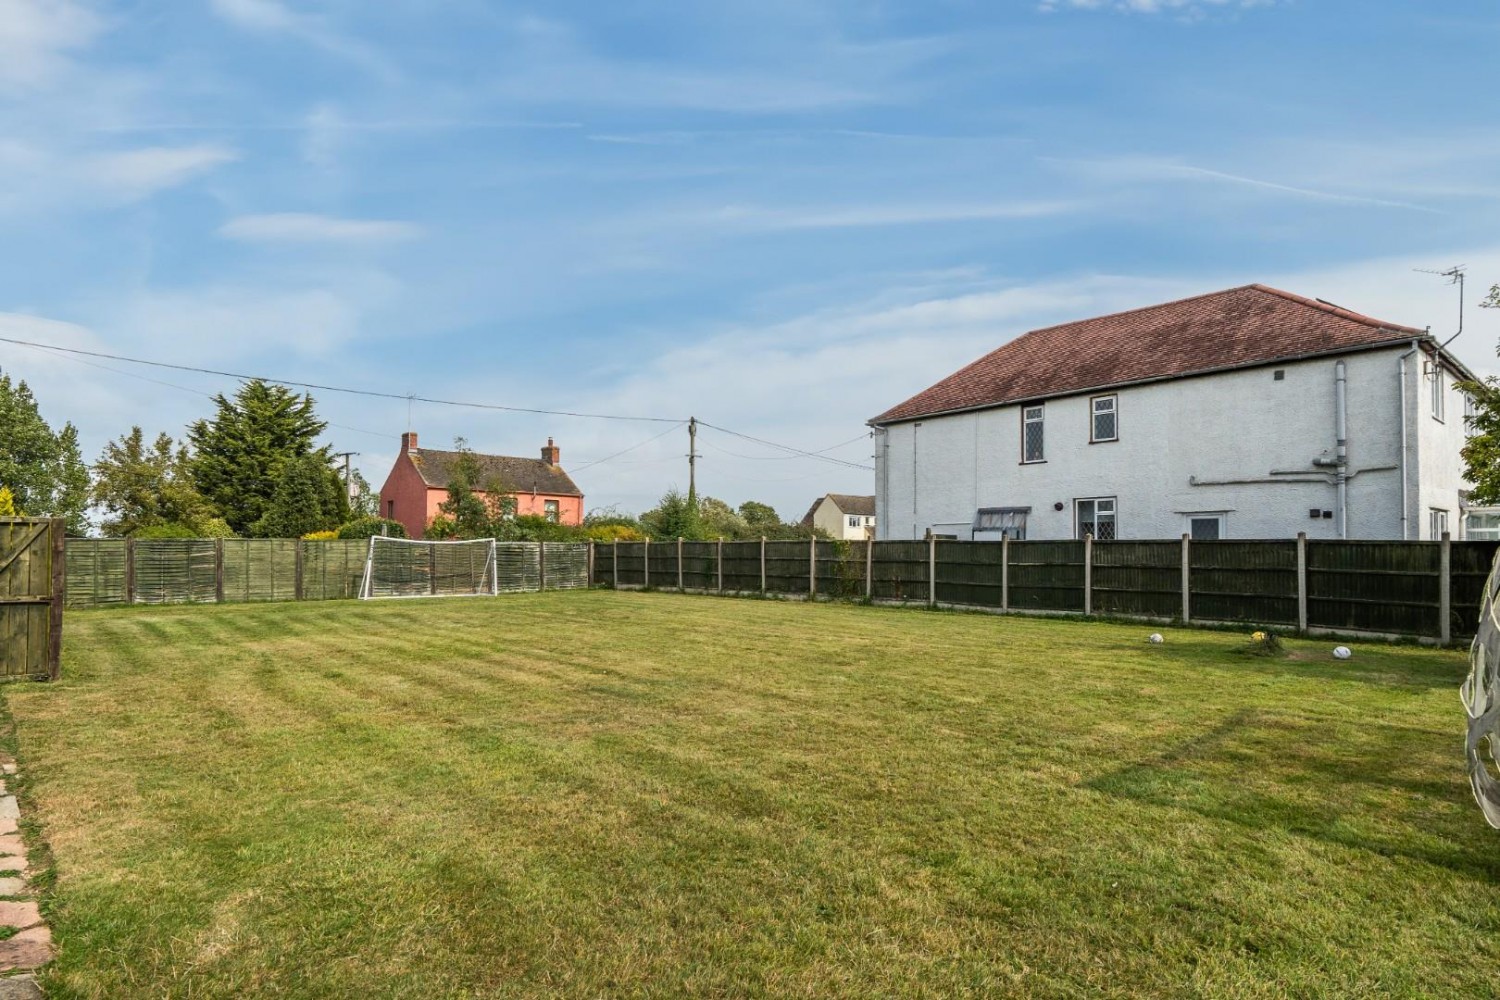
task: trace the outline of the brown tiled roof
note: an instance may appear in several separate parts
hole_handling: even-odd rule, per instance
[[[805,525],[811,524],[818,507],[826,500],[832,501],[844,515],[875,516],[875,497],[837,494],[828,494],[815,500],[801,522]]]
[[[552,465],[539,458],[526,458],[472,453],[480,467],[480,485],[488,485],[492,480],[507,492],[575,496],[583,495],[562,467]],[[423,448],[410,455],[428,487],[445,488],[455,477],[456,464],[463,453]]]
[[[1426,336],[1426,331],[1374,319],[1333,305],[1257,284],[1168,303],[1032,331],[1019,337],[870,421],[879,425],[943,413],[1044,398],[1120,385],[1274,362],[1307,355],[1339,352]]]

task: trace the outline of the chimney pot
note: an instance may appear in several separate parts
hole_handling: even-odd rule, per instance
[[[546,446],[540,450],[542,459],[550,465],[556,466],[560,464],[560,449],[554,443],[553,438],[549,436]]]

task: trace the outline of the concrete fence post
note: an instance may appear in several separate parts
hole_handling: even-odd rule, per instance
[[[767,539],[763,535],[760,540],[760,550],[759,554],[760,560],[760,590],[763,596],[767,591]]]
[[[619,585],[618,538],[613,538],[611,542],[612,584],[612,589],[619,590]]]
[[[588,542],[587,555],[587,565],[586,569],[587,579],[587,586],[591,588],[595,582],[595,541],[591,538]]]
[[[295,541],[294,558],[294,600],[299,601],[304,600],[305,586],[304,576],[305,572],[304,553],[304,542],[299,539]]]
[[[680,592],[684,591],[684,569],[683,565],[684,543],[684,539],[679,535],[676,545],[677,575],[677,587]]]
[[[546,588],[546,541],[538,541],[538,559],[539,581],[538,592],[544,592]]]
[[[873,600],[873,554],[874,538],[867,538],[865,544],[865,595],[867,600]]]
[[[1093,547],[1094,539],[1092,533],[1085,533],[1084,544],[1084,615],[1091,615],[1093,611],[1093,600],[1092,596],[1093,584]]]
[[[817,539],[814,535],[810,540],[809,557],[809,575],[810,579],[809,594],[809,599],[815,598],[817,593],[816,567],[817,547]]]
[[[1185,625],[1191,621],[1190,588],[1190,534],[1184,533],[1181,537],[1181,591],[1182,620]]]
[[[224,603],[224,542],[223,538],[216,538],[215,543],[215,603]]]
[[[136,577],[135,554],[136,539],[128,537],[125,541],[125,600],[127,604],[135,604],[136,594]]]
[[[649,548],[651,540],[648,535],[643,542],[643,589],[649,589]]]
[[[1309,625],[1308,600],[1307,532],[1299,532],[1297,536],[1297,601],[1298,629],[1299,633],[1306,633]]]
[[[1009,611],[1009,579],[1010,557],[1009,553],[1011,538],[1007,535],[1002,537],[1001,549],[1002,553],[1001,582],[1001,611]]]
[[[1442,645],[1446,646],[1451,643],[1451,535],[1446,531],[1441,535],[1439,573],[1439,638]]]
[[[928,583],[929,597],[928,601],[929,607],[936,607],[937,601],[936,556],[936,547],[937,541],[935,533],[929,532],[928,537]]]
[[[48,632],[47,663],[49,679],[53,681],[60,679],[61,672],[60,661],[63,637],[64,614],[67,588],[66,571],[66,521],[60,518],[53,518],[48,522],[50,602],[48,606]]]
[[[717,573],[717,591],[722,594],[724,588],[723,579],[723,554],[724,540],[722,536],[717,539],[716,553]]]

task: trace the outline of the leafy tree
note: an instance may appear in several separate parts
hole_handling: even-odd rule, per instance
[[[1461,452],[1465,465],[1465,478],[1475,485],[1469,497],[1471,502],[1478,505],[1500,504],[1500,379],[1492,376],[1482,381],[1458,383],[1458,387],[1470,395],[1473,401],[1473,415],[1468,418],[1467,429],[1469,436]],[[1500,285],[1494,285],[1481,305],[1485,308],[1500,308]]]
[[[467,539],[492,537],[493,512],[490,504],[475,492],[485,489],[481,481],[482,469],[478,460],[461,437],[455,440],[455,448],[459,455],[454,467],[452,477],[447,485],[447,498],[439,507],[442,514],[452,525],[437,525],[439,531],[452,532],[445,537]]]
[[[66,520],[68,532],[80,535],[87,530],[88,472],[79,452],[76,428],[69,422],[56,434],[40,415],[35,398],[24,381],[13,381],[8,375],[0,374],[0,481],[11,489],[15,506],[33,516],[59,517]]]
[[[253,527],[253,533],[260,537],[297,538],[309,533],[335,529],[346,521],[349,512],[346,493],[341,479],[322,455],[315,453],[295,458],[284,465],[274,492],[264,514]]]
[[[12,491],[6,486],[0,485],[0,516],[12,517],[17,516],[21,516],[15,505]]]
[[[198,492],[192,480],[188,451],[163,432],[148,446],[138,425],[127,434],[107,444],[94,467],[93,501],[108,515],[102,526],[103,534],[112,537],[140,536],[141,531],[171,524],[181,526],[190,533],[188,537],[219,537],[227,531],[211,506]]]
[[[702,528],[696,502],[673,488],[665,494],[657,507],[640,515],[640,523],[643,530],[649,537],[660,539],[670,539],[681,538],[693,540],[702,538]]]
[[[246,534],[266,515],[288,464],[300,458],[315,457],[331,478],[329,447],[315,447],[315,441],[327,425],[316,417],[313,398],[260,380],[245,382],[232,400],[221,394],[215,397],[216,413],[212,418],[194,422],[188,432],[193,448],[192,475],[199,492],[215,506],[234,531]]]
[[[358,469],[353,469],[350,501],[351,515],[358,518],[379,516],[380,497]]]
[[[750,537],[751,533],[747,521],[725,502],[714,497],[703,497],[698,504],[698,519],[703,537],[710,538],[742,539]]]
[[[745,501],[738,509],[738,513],[752,533],[756,535],[769,535],[782,527],[782,521],[776,510],[770,505],[755,501]]]

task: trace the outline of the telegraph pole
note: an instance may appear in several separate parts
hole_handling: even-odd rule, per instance
[[[352,477],[351,458],[360,454],[353,452],[344,452],[342,453],[335,453],[335,457],[340,457],[344,459],[344,483],[346,491],[346,495],[352,504],[354,498],[352,492]]]
[[[695,417],[690,417],[688,424],[690,443],[690,449],[688,455],[689,462],[690,484],[689,495],[696,500],[696,458],[699,457],[696,448],[697,421]]]

